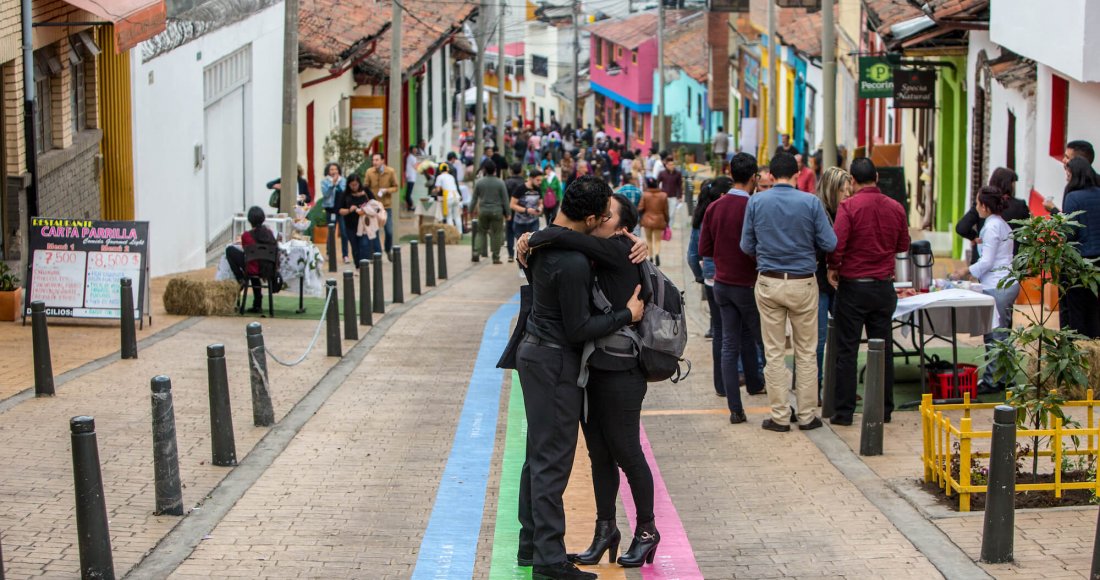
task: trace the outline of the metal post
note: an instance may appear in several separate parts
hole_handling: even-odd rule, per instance
[[[374,277],[373,281],[374,285],[373,312],[379,314],[384,314],[385,310],[384,285],[382,265],[382,253],[375,253],[373,256],[373,273]]]
[[[505,21],[505,0],[499,0],[497,17],[498,23],[497,41],[498,51],[498,63],[497,78],[498,82],[497,103],[497,118],[496,151],[504,155],[504,134],[506,126],[505,113],[505,89],[507,81],[505,58],[506,58]]]
[[[258,427],[270,426],[274,424],[274,416],[269,387],[270,383],[268,369],[266,362],[266,351],[261,323],[253,322],[246,326],[246,339],[248,351],[254,425]]]
[[[994,410],[989,468],[988,491],[987,490],[981,551],[981,561],[989,563],[1004,563],[1013,561],[1016,458],[1016,431],[1017,409],[1007,405],[998,405]],[[1097,577],[1097,557],[1094,549],[1092,579]]]
[[[583,128],[583,105],[579,99],[579,56],[580,52],[579,33],[581,9],[579,0],[573,0],[572,12],[573,16],[572,23],[573,42],[572,77],[572,96],[573,118],[575,130]]]
[[[488,4],[488,0],[481,0],[477,18],[477,28],[475,34],[476,43],[475,66],[474,72],[476,89],[475,128],[475,162],[479,164],[484,152],[484,122],[485,104],[484,100],[485,54],[489,38],[488,23],[490,16]],[[475,166],[475,172],[480,168]]]
[[[298,195],[297,172],[298,157],[297,152],[298,135],[297,128],[297,98],[299,89],[298,74],[299,51],[298,38],[299,0],[287,0],[284,4],[284,27],[282,101],[282,131],[281,135],[280,210],[292,216]]]
[[[444,280],[448,278],[446,260],[446,231],[441,228],[437,230],[437,244],[438,256],[437,261],[438,271],[437,278],[440,280]]]
[[[373,326],[373,317],[371,301],[370,260],[363,259],[359,261],[359,292],[360,304],[359,308],[360,324]]]
[[[4,580],[5,576],[4,571],[4,563],[2,547],[2,542],[0,542],[0,580]]]
[[[767,111],[767,125],[766,129],[768,138],[764,151],[765,155],[764,159],[771,160],[771,153],[778,145],[778,85],[779,81],[778,68],[778,48],[779,44],[776,31],[777,21],[775,0],[767,0],[768,8],[768,63],[767,67],[769,71]]]
[[[395,245],[392,249],[392,272],[393,294],[393,304],[399,304],[404,303],[402,265],[400,247]]]
[[[415,239],[410,242],[410,292],[417,295],[421,294],[420,278],[419,249],[419,244]]]
[[[235,445],[225,355],[225,348],[223,344],[212,344],[207,347],[208,363],[208,380],[212,441],[212,464],[218,466],[236,466]]]
[[[830,314],[827,321],[825,357],[823,369],[822,418],[831,418],[835,413],[836,362],[837,364],[835,320]]]
[[[425,234],[425,283],[426,287],[433,287],[436,285],[435,262],[434,257],[433,238],[432,234]]]
[[[656,130],[654,132],[656,139],[653,145],[659,148],[664,147],[668,149],[669,145],[665,131],[665,102],[666,92],[665,87],[666,81],[664,51],[665,46],[665,0],[659,0],[658,5],[657,30],[657,64],[658,74]],[[593,98],[601,98],[597,96]]]
[[[385,138],[386,153],[390,163],[401,176],[400,167],[404,167],[401,148],[402,116],[405,111],[402,86],[404,81],[402,64],[403,22],[404,5],[400,2],[394,1],[391,8],[390,41],[390,56],[387,95],[387,134]],[[392,232],[395,239],[401,239],[401,218],[405,204],[401,197],[401,187],[391,195],[392,221]],[[412,188],[408,187],[408,192],[411,200]],[[410,136],[409,144],[413,143],[414,136]],[[410,88],[408,95],[412,97],[414,93]]]
[[[174,409],[170,377],[163,375],[157,375],[150,380],[151,394],[155,487],[155,515],[169,515],[182,516],[184,512],[179,466]]]
[[[32,348],[35,384],[35,393],[37,397],[54,396],[55,390],[47,323],[45,311],[45,303],[41,301],[33,301],[31,305],[32,333]]]
[[[881,339],[870,339],[865,377],[865,388],[861,431],[860,450],[860,456],[872,456],[883,455],[883,439],[885,352],[885,341]]]
[[[351,270],[345,270],[343,274],[344,288],[344,310],[343,314],[344,322],[344,339],[351,340],[358,340],[358,325],[356,311],[355,295],[354,272]]]
[[[340,340],[340,328],[338,310],[338,296],[335,280],[329,279],[326,283],[327,306],[325,314],[326,320],[326,332],[327,356],[338,357],[342,357],[342,346]]]
[[[822,19],[823,33],[822,40],[823,94],[824,112],[823,129],[824,133],[822,146],[823,154],[821,170],[837,165],[836,112],[836,58],[835,51],[836,47],[834,15],[834,0],[822,0]]]
[[[94,419],[89,416],[77,416],[70,419],[71,440],[76,507],[78,543],[82,578],[111,580],[115,579],[106,505],[104,494]]]
[[[478,249],[479,232],[478,227],[479,219],[471,219],[471,229],[472,233],[471,238],[471,243],[472,257],[471,261],[475,263],[479,262]]]
[[[337,229],[335,217],[330,214],[328,224],[328,236],[326,240],[326,249],[328,265],[328,271],[334,274],[337,270],[337,247],[335,238]]]
[[[138,358],[134,313],[134,304],[132,282],[130,278],[121,278],[120,283],[120,314],[121,336],[121,359],[134,359]]]

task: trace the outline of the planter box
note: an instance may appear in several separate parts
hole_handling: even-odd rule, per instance
[[[0,292],[0,321],[14,321],[20,318],[23,306],[23,289],[19,288],[13,291]]]
[[[1017,304],[1034,306],[1039,304],[1041,299],[1044,307],[1048,310],[1052,311],[1058,308],[1058,286],[1048,281],[1043,289],[1043,295],[1040,299],[1040,278],[1030,278],[1021,282],[1021,290],[1016,302]]]
[[[312,237],[315,245],[323,245],[327,243],[329,233],[327,225],[314,225]]]

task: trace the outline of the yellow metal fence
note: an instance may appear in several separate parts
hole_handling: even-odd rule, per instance
[[[992,430],[973,430],[971,412],[975,410],[991,410],[1002,403],[971,403],[969,393],[964,393],[963,404],[933,404],[931,394],[924,394],[920,408],[923,440],[922,455],[925,482],[938,484],[948,497],[959,493],[959,511],[970,512],[971,494],[987,492],[987,485],[972,485],[971,468],[973,458],[988,458],[991,454],[986,451],[974,451],[974,440],[991,438]],[[1076,482],[1062,482],[1062,456],[1084,456],[1097,457],[1100,428],[1096,421],[1095,408],[1100,402],[1094,399],[1093,390],[1089,389],[1084,400],[1066,402],[1062,406],[1066,408],[1083,407],[1085,411],[1085,426],[1081,428],[1065,428],[1059,418],[1053,418],[1049,429],[1016,429],[1017,440],[1036,437],[1053,438],[1048,450],[1032,449],[1028,456],[1053,457],[1054,466],[1052,483],[1016,483],[1016,491],[1053,491],[1056,498],[1061,498],[1064,490],[1091,489],[1100,495],[1098,481]],[[1085,445],[1063,450],[1062,440],[1067,437],[1077,437]],[[962,411],[962,416],[956,426],[947,412]],[[958,480],[953,476],[951,464],[956,455],[958,459]],[[957,453],[953,450],[955,442],[959,444]],[[1067,415],[1073,416],[1067,408]]]

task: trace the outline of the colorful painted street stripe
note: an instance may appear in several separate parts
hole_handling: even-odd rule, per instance
[[[413,580],[438,579],[468,579],[473,577],[475,560],[499,412],[500,391],[504,378],[503,372],[495,367],[497,360],[507,343],[511,322],[518,311],[518,296],[499,308],[487,322],[454,439],[426,531],[423,537],[416,566],[412,576]]]
[[[525,456],[527,423],[521,386],[517,373],[513,371],[507,414],[507,421],[500,482],[491,557],[490,580],[525,580],[531,577],[530,568],[522,568],[516,565],[519,532],[518,509],[519,485],[521,471]]]
[[[657,549],[653,565],[646,565],[641,568],[643,580],[695,580],[704,578],[698,567],[692,548],[654,457],[644,426],[641,429],[641,444],[653,476],[655,492],[654,511],[661,541]],[[636,511],[625,474],[620,479],[620,496],[629,518],[632,529],[636,526]],[[624,532],[624,545],[626,542],[628,534]]]

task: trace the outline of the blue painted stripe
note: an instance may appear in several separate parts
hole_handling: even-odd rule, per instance
[[[477,546],[479,538],[499,412],[499,400],[505,372],[494,367],[510,336],[512,318],[518,313],[518,294],[499,308],[487,322],[450,453],[421,545],[416,566],[412,575],[413,580],[438,579],[468,579],[473,577]]]
[[[643,103],[645,104],[636,103],[617,93],[611,89],[590,81],[590,86],[593,91],[609,98],[636,112],[643,113],[652,113],[654,104],[650,103]]]

